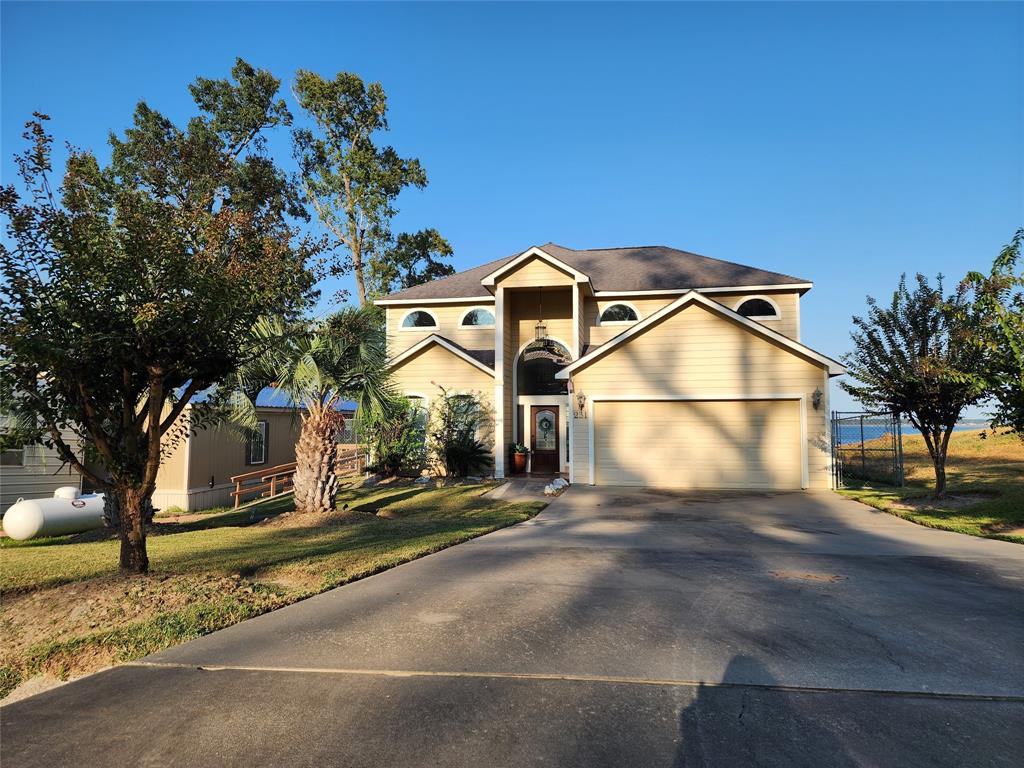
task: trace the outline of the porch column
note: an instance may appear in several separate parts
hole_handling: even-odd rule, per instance
[[[494,456],[495,460],[494,473],[496,478],[501,479],[505,477],[505,441],[504,432],[505,412],[504,375],[506,358],[505,343],[505,329],[504,288],[497,286],[495,293],[495,336],[494,343],[495,365],[494,434]]]

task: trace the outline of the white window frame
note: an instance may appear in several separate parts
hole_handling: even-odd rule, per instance
[[[474,330],[478,329],[487,330],[493,330],[496,322],[496,316],[493,308],[481,305],[467,308],[461,315],[457,326],[461,329]],[[465,325],[464,321],[468,314],[478,310],[482,310],[492,314],[492,322],[488,325]]]
[[[258,461],[253,460],[253,441],[249,440],[246,446],[247,456],[247,466],[260,466],[267,463],[268,455],[268,420],[262,419],[257,422],[257,427],[256,431],[260,433],[261,437],[262,451],[262,458]]]
[[[626,301],[617,300],[598,304],[598,309],[597,326],[627,326],[632,325],[642,320],[643,316],[637,307],[633,303]],[[637,320],[629,320],[603,321],[602,317],[605,311],[617,305],[622,305],[632,309],[636,316]]]
[[[775,310],[775,315],[752,315],[750,316],[742,315],[752,320],[782,320],[782,313],[776,301],[769,296],[765,295],[748,295],[739,299],[737,303],[736,302],[732,309],[740,315],[739,308],[748,301],[758,299],[763,300],[770,304]]]
[[[407,311],[402,316],[397,329],[401,332],[427,332],[436,331],[440,329],[439,323],[436,314],[430,310],[422,307],[417,307]],[[417,312],[423,312],[429,315],[433,321],[433,326],[414,326],[408,327],[404,326],[404,322],[408,317]]]

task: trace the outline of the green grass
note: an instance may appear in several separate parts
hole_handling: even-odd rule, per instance
[[[131,660],[466,540],[530,518],[543,508],[544,503],[506,503],[481,497],[487,486],[428,487],[404,485],[384,488],[345,488],[339,496],[340,514],[306,519],[298,514],[267,524],[251,524],[252,509],[221,512],[184,524],[161,524],[147,542],[152,571],[147,577],[123,578],[117,575],[118,540],[106,534],[88,534],[31,542],[0,542],[0,584],[5,595],[0,621],[4,634],[27,641],[7,643],[0,656],[0,697],[23,680],[41,672],[64,679],[106,664]],[[256,519],[288,509],[290,498],[258,505]],[[68,618],[68,607],[85,610],[83,619]],[[33,599],[43,590],[46,599]]]
[[[1024,527],[1024,442],[1012,435],[994,435],[988,431],[986,439],[981,439],[981,430],[954,433],[951,438],[947,467],[947,496],[978,496],[979,502],[954,508],[946,500],[933,498],[934,476],[931,462],[922,438],[916,435],[904,437],[904,462],[906,485],[903,489],[867,484],[841,490],[841,494],[922,525],[972,535],[1024,543],[1024,536],[1011,530]],[[893,505],[919,499],[921,508],[904,510]]]

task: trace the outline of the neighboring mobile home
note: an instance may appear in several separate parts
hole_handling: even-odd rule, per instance
[[[295,448],[301,425],[301,412],[290,407],[258,406],[256,410],[258,425],[257,434],[248,440],[230,425],[198,431],[175,446],[163,459],[157,478],[157,488],[152,502],[157,509],[178,507],[184,510],[199,510],[217,506],[230,506],[235,502],[231,494],[235,487],[230,477],[295,461]],[[345,410],[346,421],[345,434],[339,436],[339,442],[352,442],[352,410]],[[187,407],[180,418],[191,418]]]
[[[551,243],[456,274],[386,296],[375,303],[386,308],[390,365],[400,391],[426,408],[443,386],[450,395],[476,393],[494,409],[494,468],[497,478],[509,473],[511,444],[524,442],[531,450],[529,469],[535,473],[563,473],[574,483],[701,488],[827,489],[831,483],[828,414],[829,379],[845,371],[838,362],[800,343],[800,299],[813,285],[806,280],[660,246],[576,251]]]
[[[247,439],[229,425],[202,430],[190,435],[165,451],[159,472],[153,502],[157,509],[176,507],[189,511],[233,504],[231,476],[293,462],[301,421],[300,412],[290,407],[259,405],[256,410],[259,427],[256,437]],[[0,514],[20,498],[39,498],[52,496],[55,489],[62,486],[83,487],[81,476],[58,459],[56,452],[39,445],[3,452],[0,467]],[[341,410],[346,416],[345,434],[339,436],[339,443],[353,443],[352,403],[346,403]],[[186,407],[180,418],[186,424],[191,417],[190,407]]]
[[[50,497],[58,487],[71,486],[81,489],[81,476],[59,458],[56,451],[41,445],[28,445],[0,452],[0,515],[21,498],[29,499]],[[76,445],[77,440],[69,433],[65,433],[65,439]]]

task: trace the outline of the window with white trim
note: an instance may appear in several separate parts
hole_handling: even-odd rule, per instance
[[[485,308],[473,308],[464,314],[461,321],[461,325],[467,327],[479,327],[484,328],[489,327],[493,328],[495,324],[495,316],[491,311]]]
[[[752,319],[780,319],[780,313],[774,304],[763,298],[752,298],[744,301],[739,305],[736,311],[743,316]]]
[[[635,322],[639,320],[637,312],[632,306],[622,303],[616,303],[605,308],[601,313],[599,320],[600,324],[605,324],[626,323]]]
[[[257,422],[256,429],[250,438],[246,447],[247,451],[247,465],[260,465],[265,463],[267,459],[267,447],[268,425],[267,421],[262,420]]]
[[[421,309],[417,309],[406,314],[402,321],[401,326],[402,330],[416,330],[437,329],[439,326],[436,318],[431,312]]]

